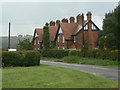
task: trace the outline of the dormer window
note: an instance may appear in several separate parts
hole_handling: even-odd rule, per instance
[[[59,41],[59,35],[58,37],[58,43]]]
[[[74,35],[74,44],[76,41],[76,37]]]
[[[63,44],[64,42],[64,35],[63,37]]]

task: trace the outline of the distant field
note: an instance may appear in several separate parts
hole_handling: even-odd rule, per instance
[[[30,67],[11,67],[3,68],[2,71],[2,87],[5,88],[116,88],[118,87],[118,83],[115,81],[111,80],[101,77],[89,74],[79,71],[71,69],[61,67],[57,67],[42,65],[38,66]]]

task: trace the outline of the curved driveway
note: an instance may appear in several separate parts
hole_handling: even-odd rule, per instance
[[[120,73],[120,70],[116,67],[107,67],[103,66],[89,65],[75,64],[71,64],[60,62],[49,61],[45,60],[47,61],[43,60],[40,60],[41,65],[42,64],[54,66],[60,67],[64,67],[78,70],[89,73],[96,75],[106,77],[104,78],[109,78],[110,79],[120,81],[120,80],[118,80],[118,70]]]

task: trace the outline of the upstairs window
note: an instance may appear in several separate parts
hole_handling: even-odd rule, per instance
[[[76,41],[76,37],[74,35],[74,44]]]
[[[84,28],[84,30],[88,30],[88,26],[87,24]]]
[[[64,42],[64,35],[63,37],[63,44]]]
[[[58,43],[59,41],[59,35],[58,37]]]
[[[65,49],[63,45],[63,51]]]
[[[38,46],[39,44],[39,39],[38,41]]]
[[[92,30],[97,30],[97,29],[92,23]]]

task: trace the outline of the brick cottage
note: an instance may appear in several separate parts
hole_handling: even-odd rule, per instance
[[[84,16],[83,14],[81,15],[77,15],[76,19],[76,23],[74,17],[71,17],[69,18],[70,22],[68,22],[68,19],[63,18],[60,23],[60,20],[57,20],[56,22],[56,26],[54,21],[51,21],[49,26],[47,27],[49,27],[49,31],[50,41],[56,42],[56,48],[61,49],[82,49],[82,47],[84,47],[86,43],[88,44],[88,48],[91,49],[97,49],[97,47],[95,45],[95,41],[97,40],[98,36],[98,31],[100,30],[91,19],[92,19],[92,15],[91,12],[89,12],[85,15],[87,15],[87,20],[84,20]],[[43,29],[36,28],[34,32],[33,40],[33,44],[34,50],[44,49],[43,48]]]

